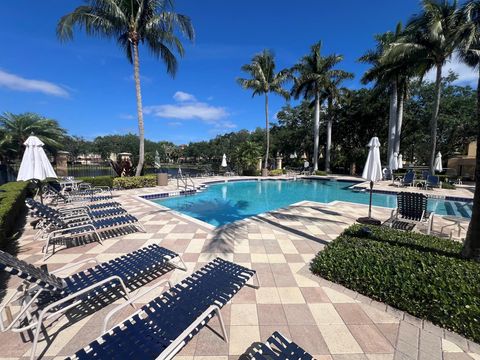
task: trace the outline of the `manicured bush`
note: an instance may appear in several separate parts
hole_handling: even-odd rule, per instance
[[[146,175],[148,176],[118,177],[113,179],[113,187],[118,188],[126,189],[141,188],[148,187],[152,187],[156,186],[156,175]]]
[[[261,172],[255,169],[245,169],[242,171],[242,175],[245,176],[260,176]]]
[[[283,175],[283,170],[281,169],[273,169],[275,170],[270,170],[269,172],[269,176],[278,176]]]
[[[381,301],[420,318],[426,319],[449,330],[459,333],[477,342],[480,341],[480,263],[460,258],[461,245],[449,240],[418,234],[408,233],[371,226],[367,228],[357,225],[348,229],[315,257],[310,266],[313,272],[329,280],[336,282],[376,300]]]
[[[98,176],[96,177],[80,177],[79,179],[94,186],[104,186],[113,187],[113,183],[114,177],[112,176]]]
[[[324,171],[320,171],[318,170],[314,172],[314,175],[321,176],[326,176],[327,174],[328,173]]]
[[[29,191],[29,182],[11,182],[0,186],[0,248],[5,249],[7,239],[12,235],[18,223],[19,216],[25,208],[25,199]]]
[[[442,186],[440,186],[444,189],[456,189],[456,186],[455,185],[448,182],[442,182]]]

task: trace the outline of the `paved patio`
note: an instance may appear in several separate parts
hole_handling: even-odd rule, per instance
[[[480,347],[463,339],[399,312],[313,275],[307,269],[313,256],[357,218],[366,214],[367,206],[340,202],[330,205],[306,202],[214,229],[137,198],[135,194],[155,191],[159,188],[117,192],[115,200],[140,219],[148,232],[130,234],[122,237],[105,240],[103,245],[92,243],[59,251],[46,261],[50,270],[90,257],[95,257],[100,261],[106,261],[149,244],[159,244],[181,254],[188,267],[188,272],[176,270],[163,276],[177,282],[210,260],[218,256],[255,269],[259,275],[261,289],[244,288],[222,311],[230,340],[227,344],[217,334],[221,331],[215,318],[175,358],[181,360],[214,360],[238,359],[254,342],[263,341],[276,329],[298,343],[318,359],[362,359],[375,360],[398,359],[480,359]],[[100,335],[101,325],[106,313],[123,300],[119,301],[70,325],[64,317],[49,325],[47,330],[53,340],[49,343],[42,341],[37,352],[45,359],[62,358],[75,352]],[[22,340],[19,334],[1,333],[0,338],[0,359],[29,357],[31,342]],[[42,264],[41,243],[33,241],[33,231],[28,224],[19,241],[18,258],[34,264]],[[373,208],[374,217],[385,219],[389,216],[390,209]],[[438,232],[445,223],[440,217],[435,217],[434,230]],[[8,288],[12,289],[19,283],[14,277],[8,281]],[[144,292],[159,280],[158,279],[138,290]],[[118,322],[128,314],[124,313],[113,321]],[[160,290],[144,300],[158,296]],[[73,268],[70,273],[80,270]]]

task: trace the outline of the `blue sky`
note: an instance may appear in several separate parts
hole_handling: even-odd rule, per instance
[[[419,11],[419,2],[415,0],[390,1],[380,0],[359,1],[355,0],[298,0],[294,2],[282,0],[176,0],[176,10],[191,17],[196,31],[195,44],[186,44],[186,55],[180,62],[177,77],[173,79],[167,75],[163,64],[150,56],[145,48],[140,49],[143,98],[147,138],[154,140],[169,140],[178,144],[207,139],[221,133],[243,129],[251,130],[264,124],[264,100],[260,97],[252,98],[250,93],[240,88],[234,80],[241,75],[240,67],[249,61],[254,54],[265,48],[274,49],[279,69],[293,65],[317,40],[323,40],[323,54],[334,53],[343,54],[345,58],[340,67],[356,74],[355,79],[345,84],[353,88],[359,87],[359,79],[366,67],[355,60],[367,50],[374,46],[373,35],[393,29],[398,20],[406,21],[410,15]],[[73,42],[61,43],[56,39],[55,28],[59,18],[83,3],[79,0],[17,0],[2,3],[0,37],[4,45],[0,62],[0,112],[7,111],[15,113],[32,111],[55,119],[72,134],[92,139],[97,136],[115,133],[137,132],[135,96],[132,67],[114,41],[87,37],[78,31]],[[273,96],[270,103],[272,118],[285,102]],[[471,81],[466,71],[462,80]]]

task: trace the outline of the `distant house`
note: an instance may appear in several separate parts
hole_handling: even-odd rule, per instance
[[[447,169],[447,175],[471,179],[474,179],[475,172],[475,168],[477,145],[477,141],[472,141],[474,142],[469,143],[466,155],[458,155],[448,159]]]
[[[88,165],[98,164],[102,162],[102,158],[100,154],[97,154],[91,153],[89,154],[82,154],[78,156],[75,160],[76,165],[77,164]]]

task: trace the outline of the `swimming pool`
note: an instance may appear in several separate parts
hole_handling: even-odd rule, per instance
[[[362,204],[369,204],[369,193],[354,191],[350,188],[355,182],[320,180],[307,180],[303,179],[294,181],[276,180],[254,181],[239,181],[215,184],[209,185],[205,191],[192,195],[153,200],[154,202],[179,212],[216,226],[223,225],[238,220],[283,207],[306,200],[324,203],[328,203],[336,200]],[[472,204],[458,201],[450,201],[435,199],[428,199],[428,206],[429,210],[441,215],[445,215],[465,217],[471,217]],[[391,208],[396,207],[396,195],[373,193],[373,205]]]

